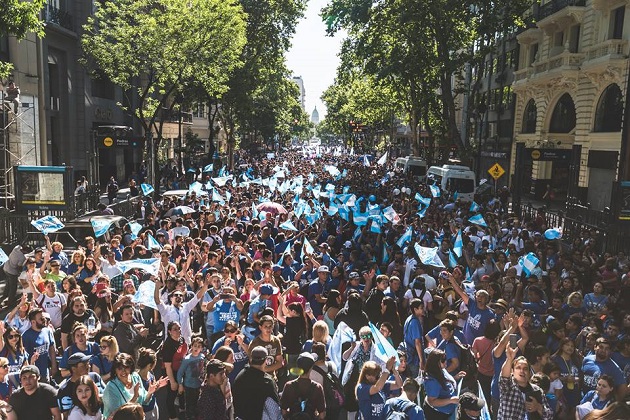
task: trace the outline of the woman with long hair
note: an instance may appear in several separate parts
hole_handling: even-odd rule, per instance
[[[560,379],[563,384],[562,392],[568,407],[576,407],[580,402],[582,395],[580,386],[580,382],[582,361],[576,350],[575,342],[569,337],[560,338],[558,350],[553,355],[550,360],[560,367],[561,374]]]
[[[77,322],[73,325],[71,334],[72,338],[72,343],[65,349],[59,366],[63,376],[66,376],[71,373],[68,364],[68,359],[74,354],[80,352],[86,355],[91,356],[95,355],[99,353],[98,345],[92,341],[88,341],[88,329],[84,324]]]
[[[104,382],[111,380],[111,371],[113,362],[115,358],[119,353],[119,348],[117,340],[114,336],[107,335],[100,338],[100,352],[92,357],[91,361],[92,367],[92,371],[99,374]]]
[[[385,412],[381,409],[390,391],[400,389],[403,384],[402,380],[395,366],[395,358],[391,357],[387,362],[384,370],[375,362],[369,361],[364,363],[360,372],[355,392],[362,420],[376,420],[383,419]],[[389,375],[393,375],[395,381],[388,381]]]
[[[82,375],[75,384],[75,390],[71,397],[74,405],[68,416],[68,420],[100,420],[103,418],[102,411],[102,402],[96,385],[89,375]]]
[[[155,376],[153,372],[157,363],[157,356],[154,349],[141,347],[138,353],[137,372],[141,379],[142,386],[146,390],[148,390],[151,382],[155,381]],[[155,395],[151,395],[151,397],[144,401],[142,406],[146,420],[157,420],[161,417],[159,415],[159,410]]]
[[[142,385],[142,380],[139,374],[134,371],[135,367],[135,363],[132,356],[121,352],[115,359],[112,367],[113,377],[106,385],[103,395],[103,414],[106,419],[118,409],[125,404],[130,402],[142,404],[150,400],[155,391],[167,384],[168,380],[164,377],[157,381],[151,381],[147,390]]]
[[[71,258],[71,262],[68,267],[66,274],[70,276],[78,276],[83,269],[86,257],[85,253],[81,250],[78,250],[73,253]]]
[[[308,335],[308,328],[304,310],[302,306],[299,302],[293,302],[286,305],[285,297],[280,297],[280,301],[281,307],[278,311],[278,321],[285,324],[285,333],[282,338],[282,343],[286,350],[285,354],[289,357],[289,368],[294,367],[298,356],[301,351],[303,343],[305,342]]]
[[[381,323],[379,323],[379,327],[383,322],[388,322],[392,325],[393,329],[391,332],[391,338],[393,342],[394,347],[397,348],[403,338],[403,332],[402,325],[400,320],[398,308],[395,300],[391,297],[385,296],[381,303]]]
[[[450,375],[446,369],[446,365],[447,361],[445,352],[439,349],[433,349],[427,357],[425,369],[425,375],[424,384],[426,393],[426,397],[423,406],[424,413],[427,420],[447,420],[454,413],[457,408],[458,402],[456,380],[466,375],[465,372],[460,372],[454,377]]]
[[[31,324],[28,315],[32,307],[31,303],[28,299],[27,294],[23,294],[20,301],[18,303],[7,315],[5,319],[5,326],[11,326],[16,328],[21,334],[31,328]]]
[[[234,409],[232,392],[231,388],[232,382],[228,379],[234,370],[234,362],[235,364],[234,351],[230,347],[222,346],[217,349],[214,355],[214,359],[222,361],[226,369],[226,378],[220,387],[226,400],[226,405],[228,416],[228,418],[233,418],[233,413]]]
[[[0,357],[4,357],[8,359],[9,363],[8,368],[8,373],[19,373],[20,369],[26,364],[28,364],[29,356],[24,348],[20,331],[16,328],[5,324],[1,342],[0,343]],[[39,354],[36,352],[37,356],[31,357],[31,363],[33,365]]]
[[[84,266],[80,273],[75,277],[80,288],[83,294],[87,296],[91,293],[92,287],[100,275],[100,269],[96,261],[93,257],[89,257],[85,259]]]
[[[111,335],[114,327],[114,312],[111,297],[111,292],[107,289],[102,291],[98,292],[96,301],[94,305],[94,311],[97,319],[101,324],[101,335]]]
[[[319,342],[325,345],[327,350],[332,339],[329,333],[328,326],[325,321],[319,320],[314,323],[312,329],[312,339],[307,340],[302,347],[302,352],[311,352],[313,344]]]
[[[78,289],[78,285],[75,276],[67,276],[61,281],[60,290],[61,288],[61,293],[65,298],[68,303],[70,300],[69,294],[74,290]]]

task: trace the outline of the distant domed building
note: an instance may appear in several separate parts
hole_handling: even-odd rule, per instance
[[[312,113],[311,118],[311,122],[315,124],[317,124],[320,122],[319,115],[318,111],[317,110],[316,105]]]

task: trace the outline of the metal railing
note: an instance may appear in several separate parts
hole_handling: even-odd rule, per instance
[[[536,20],[539,21],[554,14],[563,9],[570,6],[585,6],[587,0],[551,0],[545,4],[540,6],[537,11],[536,16]]]
[[[47,5],[43,10],[43,19],[44,21],[56,24],[64,28],[74,32],[74,27],[73,16],[66,11],[53,6],[54,5]]]

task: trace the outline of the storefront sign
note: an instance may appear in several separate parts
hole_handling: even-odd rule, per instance
[[[568,149],[549,149],[527,148],[526,151],[526,158],[530,158],[531,160],[544,161],[570,161],[572,152],[572,150]]]

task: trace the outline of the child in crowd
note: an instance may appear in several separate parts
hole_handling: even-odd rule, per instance
[[[191,352],[185,356],[179,369],[177,375],[177,379],[179,386],[179,394],[184,394],[186,402],[186,419],[191,420],[196,418],[197,414],[197,402],[203,378],[205,357],[202,353],[204,349],[203,340],[201,337],[194,337],[191,341]]]

